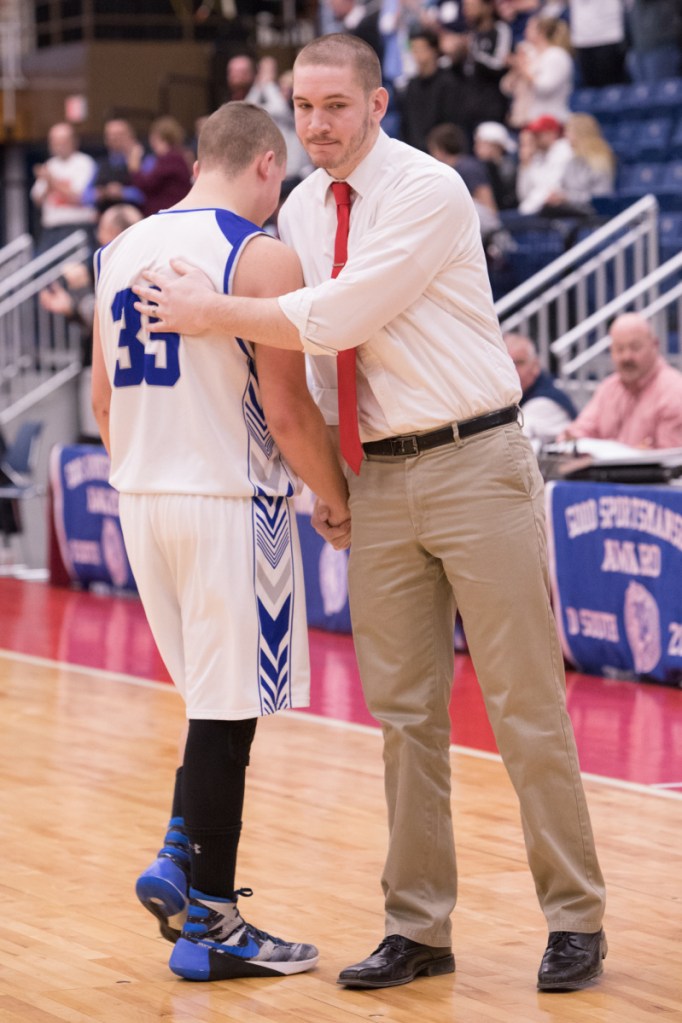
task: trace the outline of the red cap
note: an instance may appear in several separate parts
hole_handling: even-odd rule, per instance
[[[563,133],[563,125],[557,119],[550,115],[541,115],[526,126],[527,129],[533,133],[539,133],[549,131],[557,132],[559,134]]]

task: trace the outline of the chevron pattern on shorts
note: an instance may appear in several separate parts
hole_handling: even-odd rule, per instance
[[[286,498],[259,496],[253,499],[255,578],[259,625],[259,677],[262,712],[268,714],[291,706],[290,681],[291,626],[294,598],[294,579],[289,506]]]
[[[280,453],[269,430],[262,405],[255,363],[249,348],[241,339],[236,339],[246,358],[249,374],[242,400],[243,414],[249,436],[249,477],[257,495],[270,495],[285,494],[292,497],[294,491],[294,485],[281,459]]]

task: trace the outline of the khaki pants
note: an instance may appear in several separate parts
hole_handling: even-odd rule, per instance
[[[450,916],[456,900],[456,867],[450,803],[449,704],[454,668],[453,633],[455,609],[460,611],[469,648],[501,755],[519,799],[527,854],[540,904],[551,930],[598,931],[603,917],[604,889],[580,776],[572,727],[566,710],[563,662],[550,603],[542,483],[533,451],[515,423],[409,458],[373,457],[363,462],[359,477],[351,479],[352,541],[348,580],[354,636],[366,702],[383,727],[389,847],[382,880],[386,907],[386,930],[436,947],[451,944]]]

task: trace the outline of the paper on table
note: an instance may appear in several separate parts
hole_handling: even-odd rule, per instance
[[[587,455],[592,456],[593,464],[606,465],[637,464],[678,465],[682,462],[682,447],[662,449],[649,449],[637,448],[614,441],[592,438],[580,438],[580,439],[554,443],[543,448],[546,454]]]

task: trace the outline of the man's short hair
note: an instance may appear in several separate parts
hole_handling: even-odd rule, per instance
[[[319,37],[307,44],[299,53],[294,63],[294,69],[298,66],[351,66],[357,75],[358,80],[367,95],[382,85],[381,64],[375,51],[364,41],[353,35],[341,33],[334,33]]]
[[[449,123],[443,123],[433,127],[428,133],[426,140],[428,149],[438,149],[452,156],[468,154],[469,148],[466,134],[460,126]]]
[[[409,33],[409,42],[419,39],[425,41],[433,51],[440,52],[439,39],[437,33],[430,29],[422,26],[414,26]]]
[[[118,203],[110,206],[101,214],[101,218],[106,218],[110,223],[111,228],[117,233],[121,233],[133,224],[142,219],[142,214],[138,207],[128,203]]]
[[[270,150],[274,152],[277,163],[282,165],[287,157],[286,145],[281,132],[270,116],[262,109],[252,104],[241,101],[232,101],[221,106],[204,122],[199,135],[197,157],[202,168],[219,168],[229,175],[235,175],[246,169],[256,157]]]

